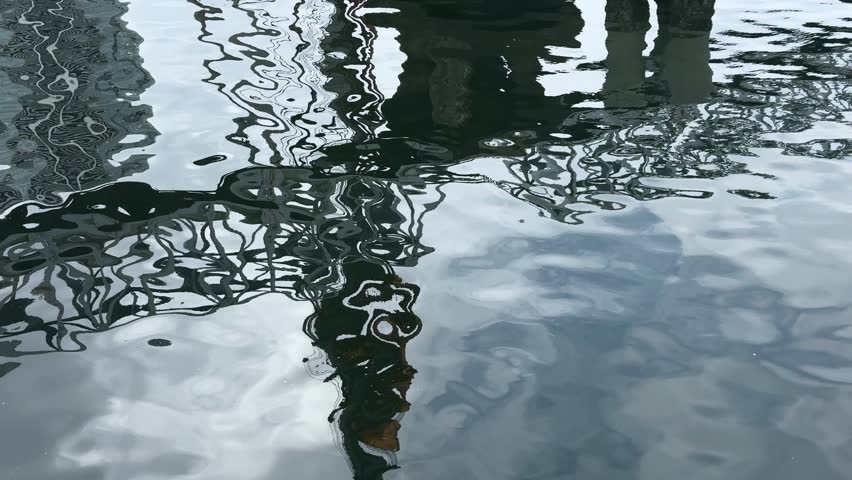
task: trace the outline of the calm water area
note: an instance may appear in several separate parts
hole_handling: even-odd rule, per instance
[[[438,480],[849,480],[852,473],[852,0],[0,0],[0,480]]]

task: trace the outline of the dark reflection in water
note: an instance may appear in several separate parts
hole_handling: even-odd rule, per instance
[[[517,130],[538,130],[541,125],[551,128],[565,119],[567,108],[576,98],[548,97],[537,79],[542,69],[540,59],[548,55],[548,46],[577,47],[576,37],[584,26],[579,11],[573,3],[556,0],[545,0],[520,8],[515,2],[379,1],[369,7],[399,10],[393,13],[367,13],[363,22],[394,28],[401,33],[398,39],[407,58],[400,79],[400,88],[382,109],[392,135],[416,138],[447,147],[451,158],[460,159],[480,152],[480,142],[494,136]]]
[[[444,184],[490,184],[555,221],[579,225],[589,213],[626,208],[630,203],[675,197],[708,199],[714,192],[676,186],[686,179],[714,179],[736,174],[771,179],[767,172],[754,172],[732,156],[748,156],[755,147],[780,148],[784,153],[834,159],[852,154],[849,138],[815,139],[789,144],[766,138],[767,132],[804,131],[819,121],[839,121],[850,109],[849,58],[828,47],[819,54],[743,53],[740,61],[772,67],[782,61],[798,68],[791,78],[760,79],[742,75],[714,86],[711,68],[713,0],[659,0],[656,4],[658,31],[650,56],[644,54],[651,15],[647,1],[606,1],[606,61],[581,65],[582,70],[607,70],[601,91],[548,95],[540,81],[546,62],[556,61],[555,48],[576,49],[585,22],[576,4],[559,0],[533,2],[432,0],[299,2],[284,11],[267,2],[221,2],[193,0],[198,41],[216,48],[218,57],[199,61],[210,75],[203,79],[241,110],[227,139],[245,149],[245,168],[224,175],[210,191],[163,190],[140,182],[108,183],[147,167],[143,148],[155,140],[150,108],[139,103],[139,95],[153,84],[138,55],[139,37],[122,22],[123,2],[4,2],[0,85],[13,100],[3,99],[2,192],[0,227],[0,355],[12,359],[54,351],[85,351],[84,334],[109,330],[156,314],[175,313],[201,317],[275,291],[314,305],[302,328],[321,353],[305,360],[311,374],[340,385],[342,401],[330,416],[356,479],[378,479],[395,467],[401,415],[411,408],[406,397],[416,372],[406,357],[406,344],[428,326],[413,311],[421,288],[399,277],[433,249],[422,243],[427,216],[445,200]],[[387,98],[378,86],[376,70],[383,60],[375,50],[379,29],[394,29],[404,60],[395,93]],[[252,30],[230,35],[217,30],[232,14],[248,18]],[[757,201],[773,199],[768,192],[733,188],[729,193]],[[222,155],[180,160],[203,167],[225,161]],[[0,377],[14,374],[19,362],[0,363]],[[168,339],[154,339],[150,346],[171,347]],[[121,152],[133,149],[131,156],[118,162]],[[640,368],[675,368],[661,363]]]
[[[330,420],[336,417],[344,451],[348,457],[356,478],[379,478],[396,463],[391,454],[400,448],[398,433],[401,425],[396,418],[410,408],[406,395],[416,371],[406,360],[405,345],[420,332],[423,322],[411,311],[420,289],[415,285],[405,283],[394,275],[383,274],[382,269],[374,264],[363,262],[346,266],[351,273],[347,277],[347,286],[339,296],[323,301],[315,314],[305,322],[305,331],[328,356],[328,364],[335,369],[333,376],[340,379],[343,397],[342,403]]]
[[[616,108],[643,107],[666,100],[677,105],[701,103],[709,99],[713,89],[709,46],[715,0],[661,0],[657,2],[658,32],[651,57],[654,75],[646,84],[643,52],[646,47],[645,38],[650,28],[649,17],[649,6],[647,0],[607,0],[606,6],[607,52],[607,78],[603,91],[606,106]],[[654,96],[659,97],[664,91],[667,98],[654,100]]]

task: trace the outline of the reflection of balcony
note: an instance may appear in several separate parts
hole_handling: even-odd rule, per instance
[[[157,133],[148,122],[151,112],[148,106],[137,104],[140,95],[154,81],[142,67],[138,51],[141,38],[121,21],[127,7],[124,3],[112,0],[100,2],[75,2],[46,0],[35,2],[16,2],[13,11],[4,12],[2,24],[13,36],[2,49],[7,77],[2,86],[4,92],[11,92],[16,96],[14,112],[1,119],[6,128],[0,148],[0,163],[8,165],[0,191],[0,210],[22,201],[33,200],[43,203],[59,203],[59,192],[81,190],[102,184],[147,168],[147,157],[143,154],[132,154],[119,163],[116,159],[118,153],[151,144]]]

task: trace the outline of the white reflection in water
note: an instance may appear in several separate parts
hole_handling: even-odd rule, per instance
[[[263,478],[277,474],[333,478],[347,475],[348,468],[336,447],[326,415],[335,408],[339,396],[334,384],[320,382],[308,375],[301,361],[312,353],[312,348],[300,328],[302,320],[313,311],[309,304],[293,301],[282,295],[265,296],[237,309],[224,308],[204,318],[203,323],[190,316],[168,315],[150,318],[103,335],[91,336],[86,362],[92,369],[83,383],[88,390],[104,392],[94,412],[87,414],[84,425],[58,441],[54,474],[89,469],[102,473],[104,479],[148,478],[189,478],[208,479]],[[152,338],[168,338],[172,346],[157,348],[145,343]]]

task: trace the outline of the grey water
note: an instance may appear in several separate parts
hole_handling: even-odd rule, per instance
[[[848,0],[94,0],[0,0],[0,480],[280,479],[747,480],[849,479],[852,462],[852,5]]]

